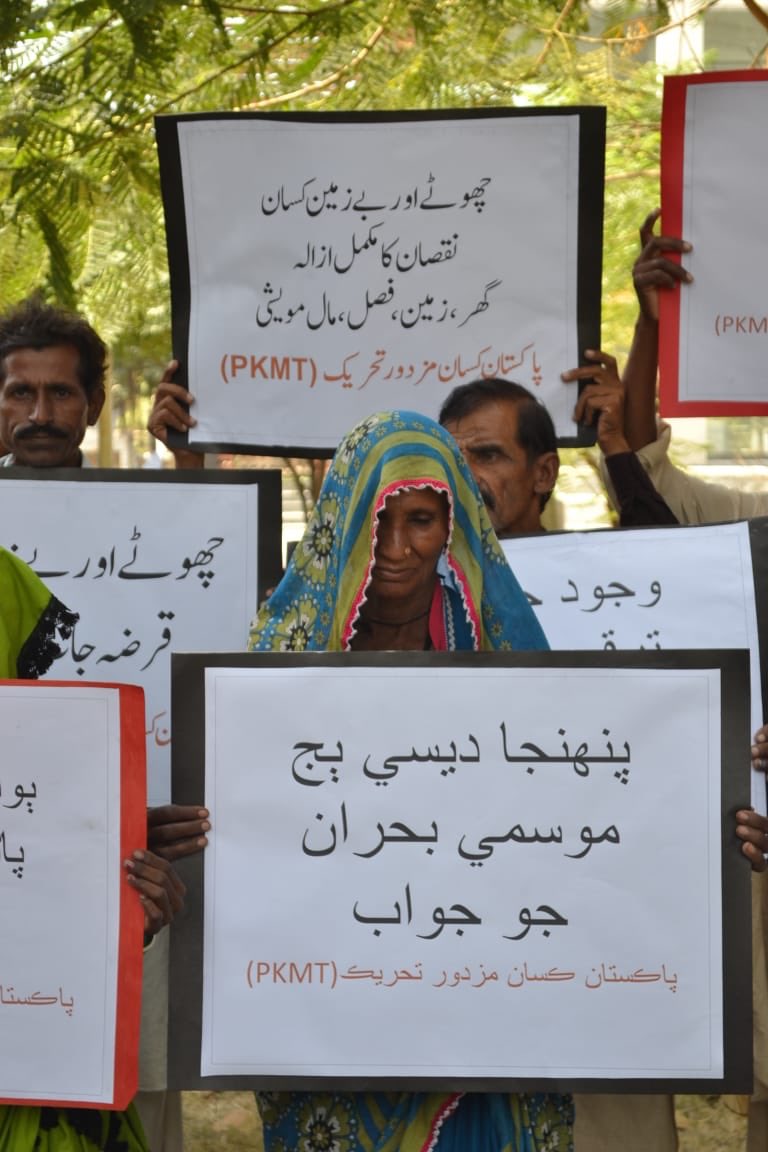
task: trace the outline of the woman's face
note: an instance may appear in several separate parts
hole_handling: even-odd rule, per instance
[[[369,595],[376,600],[396,600],[421,604],[431,593],[438,558],[448,539],[449,523],[448,501],[446,495],[433,488],[407,490],[388,497],[379,517],[373,569]]]

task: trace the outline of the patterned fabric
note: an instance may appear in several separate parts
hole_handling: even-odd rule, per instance
[[[61,653],[59,641],[68,639],[78,618],[55,598],[29,567],[5,549],[0,548],[0,678],[36,679],[47,671],[52,663]]]
[[[440,646],[451,650],[546,649],[546,641],[522,590],[505,561],[474,480],[452,438],[431,419],[409,412],[378,413],[357,426],[340,444],[303,539],[296,548],[284,578],[258,616],[251,631],[250,648],[261,651],[347,650],[355,632],[357,618],[371,578],[378,516],[388,495],[410,488],[431,487],[447,494],[450,511],[450,537],[438,565],[443,614]],[[481,1152],[571,1152],[572,1104],[569,1096],[543,1094],[370,1092],[257,1093],[267,1152]]]
[[[572,1132],[573,1110],[570,1096],[551,1094],[459,1093],[447,1095],[419,1093],[256,1093],[263,1124],[265,1152],[452,1152],[573,1152]]]
[[[8,1106],[0,1104],[0,1152],[147,1152],[141,1125],[132,1105],[124,1112],[88,1109]]]
[[[337,452],[304,535],[294,552],[284,577],[252,625],[249,648],[264,651],[347,650],[355,633],[357,617],[370,581],[378,515],[387,496],[407,488],[431,487],[446,493],[450,508],[450,538],[437,574],[441,580],[447,648],[455,650],[498,649],[535,650],[547,647],[543,632],[506,561],[473,478],[452,437],[430,418],[409,412],[383,412],[369,417],[344,438]]]

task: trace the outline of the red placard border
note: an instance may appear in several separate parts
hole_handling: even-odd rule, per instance
[[[104,1110],[124,1110],[138,1091],[138,1049],[141,1000],[144,914],[137,895],[123,878],[120,887],[119,927],[113,1092],[111,1102],[83,1101],[4,1097],[2,1102],[24,1107],[85,1108]],[[4,684],[29,689],[37,686],[49,688],[106,688],[119,694],[120,751],[120,857],[116,864],[122,870],[122,863],[137,849],[146,848],[147,825],[146,816],[146,745],[144,691],[139,686],[100,682],[5,680]]]
[[[701,84],[749,82],[768,82],[768,69],[713,72],[665,77],[662,112],[661,169],[662,233],[671,236],[682,236],[683,204],[683,185],[686,99],[689,86]],[[676,417],[768,415],[768,403],[715,401],[680,401],[679,389],[680,285],[671,290],[660,293],[659,352],[659,410],[664,417]],[[679,254],[668,252],[666,257],[679,263],[681,258]]]

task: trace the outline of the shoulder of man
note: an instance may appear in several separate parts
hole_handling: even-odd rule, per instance
[[[10,453],[0,457],[0,468],[7,467],[12,467],[16,465],[16,460],[14,454]],[[81,451],[79,466],[88,468],[92,467]]]

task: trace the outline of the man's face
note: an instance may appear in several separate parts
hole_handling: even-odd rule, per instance
[[[457,441],[476,480],[488,509],[491,521],[498,536],[503,537],[542,530],[540,519],[542,494],[552,490],[557,478],[559,462],[556,452],[543,453],[531,464],[518,440],[518,419],[519,407],[516,401],[491,399],[460,420],[446,422],[445,427]]]
[[[14,456],[18,465],[43,468],[80,465],[80,445],[87,427],[96,422],[104,402],[104,393],[99,389],[89,401],[78,375],[79,356],[75,346],[63,344],[40,349],[24,348],[13,351],[4,358],[4,379],[0,386],[0,441]]]

